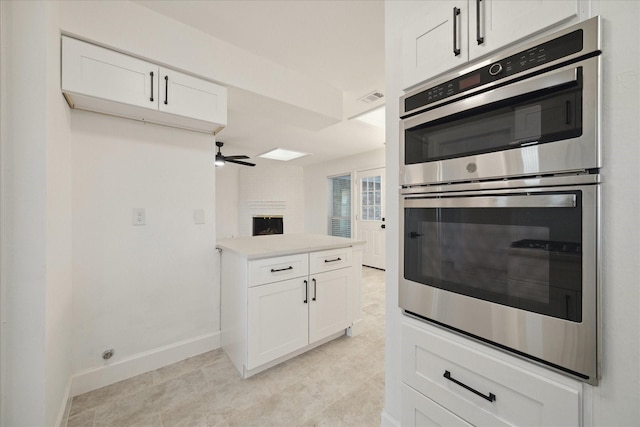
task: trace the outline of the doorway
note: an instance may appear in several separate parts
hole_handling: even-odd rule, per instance
[[[385,270],[385,219],[384,215],[385,197],[384,191],[385,185],[385,168],[379,168],[368,170],[356,172],[357,204],[358,205],[355,216],[356,222],[356,238],[365,241],[363,253],[363,264],[372,267]]]

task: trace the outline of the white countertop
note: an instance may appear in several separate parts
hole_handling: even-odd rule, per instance
[[[273,235],[246,237],[231,238],[218,240],[216,246],[221,249],[235,252],[247,257],[249,259],[255,259],[318,251],[345,247],[364,244],[366,242],[359,240],[325,235],[313,234],[283,234],[279,235]]]

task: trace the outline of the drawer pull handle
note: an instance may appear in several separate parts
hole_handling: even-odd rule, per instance
[[[324,262],[327,263],[339,261],[341,261],[341,259],[339,256],[338,258],[330,260],[326,260],[325,258]]]
[[[492,393],[491,394],[490,392],[488,396],[463,383],[451,377],[451,375],[450,371],[446,370],[445,369],[444,378],[445,378],[466,389],[491,402],[493,402],[496,400],[496,396]]]
[[[270,270],[271,272],[272,273],[284,271],[291,270],[293,269],[293,266],[290,266],[286,268],[276,269],[272,269]]]

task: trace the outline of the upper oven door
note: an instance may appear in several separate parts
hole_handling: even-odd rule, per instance
[[[591,58],[432,109],[401,121],[400,147],[401,151],[400,179],[401,185],[415,185],[429,183],[456,182],[585,170],[600,167],[598,128],[599,57]]]

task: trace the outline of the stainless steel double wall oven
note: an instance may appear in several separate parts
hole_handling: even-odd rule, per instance
[[[598,331],[600,157],[599,116],[600,65],[600,20],[596,17],[518,48],[499,53],[460,72],[411,91],[401,98],[400,174],[402,213],[399,303],[405,313],[492,344],[596,385],[598,378]]]

